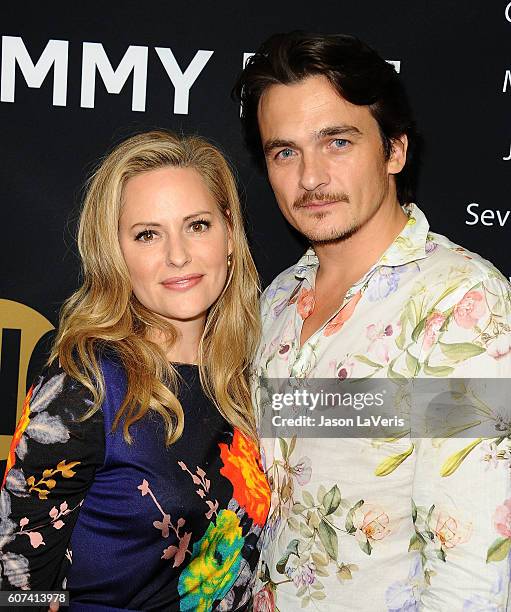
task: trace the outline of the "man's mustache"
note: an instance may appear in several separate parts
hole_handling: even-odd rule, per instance
[[[350,202],[348,194],[341,192],[337,193],[319,192],[305,192],[298,198],[297,198],[293,204],[293,208],[300,208],[305,206],[312,202],[317,201],[336,201],[348,203]]]

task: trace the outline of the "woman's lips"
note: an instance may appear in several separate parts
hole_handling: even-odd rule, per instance
[[[202,274],[192,274],[176,277],[172,277],[164,280],[161,284],[166,288],[172,290],[180,291],[184,291],[189,289],[195,286],[202,280],[203,276]]]

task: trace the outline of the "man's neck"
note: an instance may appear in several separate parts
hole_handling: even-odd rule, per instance
[[[390,246],[405,226],[407,221],[407,216],[399,205],[398,200],[387,203],[385,201],[372,218],[368,221],[353,235],[348,239],[334,243],[314,245],[314,248],[320,264],[316,280],[316,285],[329,286],[333,283],[347,289],[364,276]]]

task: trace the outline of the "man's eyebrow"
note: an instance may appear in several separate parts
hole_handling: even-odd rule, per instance
[[[362,132],[357,127],[349,125],[339,125],[335,126],[329,126],[321,129],[313,134],[314,138],[318,140],[325,137],[334,136],[361,136]],[[287,148],[285,147],[293,148],[297,146],[295,141],[277,138],[267,141],[264,145],[263,150],[265,155],[267,155],[273,150],[277,148]]]
[[[342,135],[361,136],[362,133],[357,127],[348,125],[340,125],[336,126],[329,126],[322,129],[315,133],[315,137],[318,139],[325,137]]]
[[[265,155],[267,155],[273,150],[277,148],[283,148],[290,147],[288,148],[296,147],[296,142],[289,140],[277,139],[273,139],[268,141],[264,144],[263,150]]]

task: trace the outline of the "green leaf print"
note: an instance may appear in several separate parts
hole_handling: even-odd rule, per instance
[[[399,335],[395,341],[397,346],[400,350],[404,350],[407,335],[407,331],[408,323],[415,327],[415,309],[412,300],[408,300],[400,318],[401,327],[401,331]]]
[[[287,519],[288,526],[291,530],[295,531],[299,531],[300,527],[300,525],[295,517],[291,516]]]
[[[332,514],[339,506],[341,499],[341,494],[337,485],[334,485],[325,495],[323,499],[322,504],[325,510],[325,515]]]
[[[302,490],[302,495],[304,502],[307,507],[311,507],[315,506],[314,498],[313,497],[310,492],[309,492],[305,490],[303,492]]]
[[[397,455],[393,455],[386,458],[376,467],[375,472],[375,476],[386,476],[393,472],[404,461],[411,455],[414,449],[414,444],[412,443],[410,447],[406,451],[402,453]]]
[[[327,553],[332,560],[337,560],[338,550],[338,539],[337,535],[335,531],[325,520],[321,520],[318,529],[318,533],[321,541]]]
[[[296,442],[296,435],[294,435],[291,440],[289,445],[288,456],[289,458],[293,452],[295,448]]]
[[[380,364],[371,360],[365,356],[363,355],[354,355],[354,358],[363,363],[371,367],[376,368],[381,368],[384,367]]]
[[[313,561],[316,567],[328,566],[329,562],[329,558],[328,557],[324,557],[323,554],[315,553],[313,552],[311,555]]]
[[[460,451],[450,456],[444,463],[441,468],[440,473],[442,477],[446,477],[452,475],[459,467],[464,460],[468,455],[482,440],[482,438],[478,438]]]
[[[298,556],[298,549],[299,539],[293,539],[288,545],[286,550],[284,554],[281,558],[276,565],[276,569],[278,573],[283,574],[285,573],[285,568],[290,556],[293,555]]]
[[[413,341],[416,342],[424,329],[426,323],[427,317],[421,319],[412,332],[412,336],[411,336]]]
[[[411,538],[409,543],[408,552],[413,551],[418,551],[423,550],[426,545],[426,541],[424,537],[419,533],[415,533]]]
[[[364,500],[360,500],[348,511],[345,523],[345,527],[346,531],[350,534],[355,532],[356,528],[354,527],[353,520],[355,512],[364,504]]]
[[[448,366],[431,366],[425,362],[424,365],[424,373],[429,376],[440,377],[445,377],[451,375],[454,371],[455,368]]]
[[[414,356],[407,350],[406,353],[406,363],[409,373],[410,377],[414,377],[420,368],[420,365],[418,359]]]
[[[301,523],[299,527],[300,533],[302,537],[306,538],[310,538],[312,537],[314,533],[305,523]]]
[[[284,461],[287,461],[288,457],[288,446],[286,440],[283,438],[279,438],[279,442],[281,451],[282,457]]]
[[[507,557],[511,550],[511,538],[497,538],[493,543],[488,550],[486,562],[496,562],[504,560]]]
[[[444,355],[450,360],[454,362],[458,362],[466,360],[484,353],[486,349],[476,344],[466,342],[462,343],[454,343],[448,344],[440,341],[439,344]]]
[[[393,367],[395,363],[396,359],[394,359],[389,363],[387,373],[388,377],[393,379],[401,384],[408,382],[408,379],[402,374],[394,370]]]
[[[365,554],[370,555],[371,555],[372,549],[372,547],[369,541],[367,539],[365,542],[361,541],[358,542],[361,549]]]

